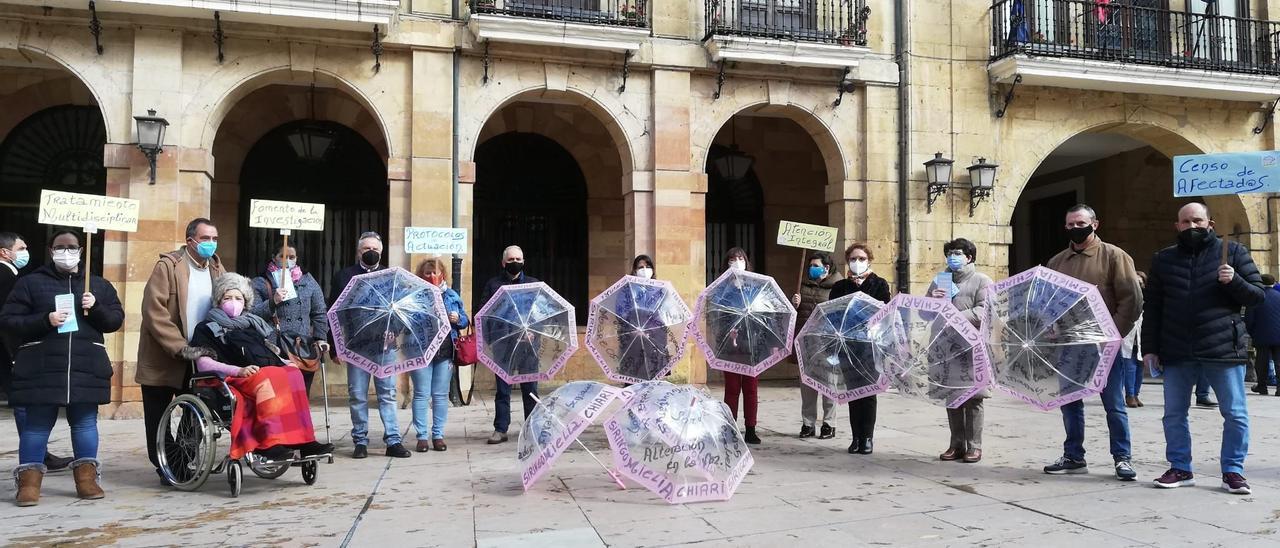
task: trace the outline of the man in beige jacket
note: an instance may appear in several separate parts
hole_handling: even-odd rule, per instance
[[[190,366],[178,356],[179,351],[186,346],[197,324],[203,320],[211,305],[212,281],[225,272],[216,254],[218,235],[216,226],[208,219],[196,218],[187,225],[185,246],[174,251],[161,254],[144,289],[140,338],[135,380],[141,386],[148,456],[161,478],[162,483],[166,481],[160,472],[156,452],[156,435],[165,410],[173,398],[184,389]]]
[[[1142,292],[1132,258],[1122,249],[1102,241],[1096,233],[1099,222],[1093,208],[1079,203],[1066,213],[1066,232],[1070,242],[1068,247],[1048,261],[1046,267],[1097,286],[1120,334],[1128,333],[1142,313],[1143,301]],[[1116,478],[1122,481],[1133,481],[1137,476],[1130,463],[1131,451],[1130,432],[1124,398],[1124,368],[1118,353],[1101,396],[1106,414]],[[1063,456],[1043,469],[1046,474],[1087,474],[1087,465],[1084,459],[1084,434],[1085,426],[1083,401],[1077,400],[1061,407],[1066,435]]]

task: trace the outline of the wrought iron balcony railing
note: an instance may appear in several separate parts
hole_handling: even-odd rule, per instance
[[[995,0],[992,9],[992,61],[1016,54],[1044,57],[1056,57],[1255,74],[1280,74],[1280,22],[1217,15],[1214,2],[1203,12],[1163,9],[1161,0]]]
[[[756,37],[807,42],[831,43],[849,46],[867,46],[867,21],[871,12],[865,0],[705,0],[705,18],[706,38],[721,35]]]
[[[648,0],[469,0],[470,9],[472,14],[492,14],[599,25],[645,28],[649,26]]]

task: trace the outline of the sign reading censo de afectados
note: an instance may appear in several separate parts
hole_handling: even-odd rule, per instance
[[[1182,197],[1270,192],[1280,192],[1280,151],[1255,151],[1247,152],[1192,155],[1181,155],[1173,157],[1173,181],[1175,197]]]

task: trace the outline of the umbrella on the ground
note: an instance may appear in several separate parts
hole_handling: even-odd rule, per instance
[[[591,301],[585,345],[610,380],[637,383],[655,379],[667,374],[685,353],[686,331],[693,315],[670,282],[626,276]]]
[[[475,320],[478,354],[479,360],[508,384],[548,380],[556,374],[578,347],[574,307],[543,282],[502,286],[477,314]]]
[[[437,287],[400,268],[389,268],[353,277],[327,313],[338,356],[347,363],[365,370],[377,377],[382,378],[428,366],[443,342],[449,335],[449,324],[441,293]]]
[[[890,383],[890,376],[874,359],[874,345],[870,332],[870,319],[886,305],[862,292],[819,303],[796,337],[795,347],[802,382],[839,404],[886,391]]]
[[[608,406],[619,395],[619,389],[595,381],[577,381],[565,384],[540,400],[521,428],[517,446],[517,458],[521,466],[523,487],[527,491],[551,466],[554,461],[574,442],[581,444],[577,437],[593,422],[601,417]],[[621,486],[620,480],[604,464],[600,463]],[[588,450],[588,454],[595,460],[595,455]]]
[[[671,504],[729,499],[753,465],[753,458],[726,405],[697,388],[688,385],[678,386],[662,381],[650,381],[627,388],[623,397],[627,402],[621,410],[606,421],[606,430],[618,472],[652,491]]]
[[[876,358],[891,376],[892,385],[904,395],[955,409],[989,386],[991,374],[988,353],[979,329],[966,320],[949,300],[900,294],[871,319]]]
[[[790,355],[795,328],[796,312],[788,297],[771,277],[731,268],[709,285],[699,296],[694,312],[695,320],[694,335],[711,368],[752,376],[756,376]]]
[[[1101,392],[1105,386],[1114,360],[1122,344],[1122,339],[1097,288],[1093,285],[1046,268],[1036,267],[993,285],[988,293],[982,327],[984,337],[990,348],[994,381],[999,389],[1042,410],[1050,410]]]

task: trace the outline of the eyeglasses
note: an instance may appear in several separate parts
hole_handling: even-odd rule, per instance
[[[967,255],[961,250],[952,250],[945,255],[952,257],[964,257]]]
[[[52,248],[52,250],[54,255],[65,255],[69,253],[78,253],[82,249],[78,246],[56,246]]]

